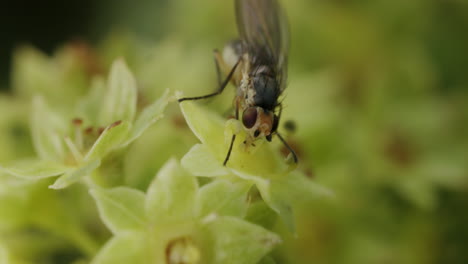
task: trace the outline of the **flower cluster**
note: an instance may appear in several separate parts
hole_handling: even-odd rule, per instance
[[[48,96],[47,92],[26,96],[32,103],[30,109],[30,138],[36,156],[16,159],[0,166],[0,202],[3,206],[0,213],[5,216],[13,216],[24,220],[14,222],[18,234],[31,235],[27,228],[33,228],[47,233],[43,240],[51,246],[41,254],[32,254],[22,259],[22,247],[11,246],[11,239],[0,236],[0,254],[13,264],[17,261],[46,259],[63,248],[53,246],[53,241],[66,241],[64,248],[73,249],[76,258],[94,263],[272,263],[273,259],[267,254],[283,240],[271,230],[277,214],[290,231],[294,233],[293,203],[298,200],[306,200],[329,194],[327,190],[315,184],[302,173],[292,168],[271,145],[260,142],[255,149],[248,151],[239,143],[235,145],[228,166],[222,164],[230,135],[234,132],[243,137],[242,131],[234,128],[238,125],[234,119],[226,122],[218,115],[191,102],[179,104],[189,128],[201,142],[193,146],[181,159],[171,158],[156,170],[150,172],[151,177],[135,175],[142,172],[142,165],[137,160],[145,160],[147,156],[157,158],[171,153],[171,149],[150,149],[143,135],[146,130],[163,140],[174,140],[170,134],[184,129],[180,124],[167,131],[151,125],[176,118],[178,114],[163,115],[168,104],[176,100],[167,90],[153,103],[141,103],[135,78],[121,58],[112,63],[107,81],[99,76],[90,81],[90,88],[75,100],[63,105]],[[0,222],[6,227],[8,220],[3,216]],[[133,141],[144,146],[144,150],[134,146]],[[30,237],[22,243],[36,243]],[[147,184],[133,179],[146,178]]]

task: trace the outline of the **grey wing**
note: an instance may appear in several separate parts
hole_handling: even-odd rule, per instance
[[[277,0],[235,0],[237,24],[241,40],[245,43],[249,52],[261,55],[260,60],[266,60],[266,64],[273,64],[276,70],[281,86],[282,91],[286,85],[287,73],[287,57],[289,49],[289,33],[286,15]]]

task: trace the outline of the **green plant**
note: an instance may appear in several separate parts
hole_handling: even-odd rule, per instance
[[[147,149],[143,152],[131,151],[132,143],[136,140],[145,145],[144,131],[163,118],[167,104],[175,104],[175,98],[167,90],[153,103],[139,104],[137,81],[121,58],[112,64],[107,81],[99,77],[89,80],[90,89],[72,92],[76,98],[67,98],[66,90],[49,90],[52,81],[59,87],[69,87],[70,73],[58,67],[62,60],[59,56],[48,61],[30,49],[21,65],[19,72],[26,74],[25,78],[42,78],[47,73],[42,90],[36,91],[30,86],[20,98],[32,102],[30,123],[31,139],[36,156],[22,159],[13,159],[7,164],[0,167],[2,215],[11,221],[9,227],[2,220],[5,230],[18,230],[0,238],[6,246],[1,248],[3,257],[12,263],[24,261],[50,261],[65,262],[68,258],[96,263],[257,263],[270,263],[274,260],[266,256],[282,239],[270,229],[278,214],[290,230],[294,233],[293,204],[299,200],[310,200],[322,195],[330,195],[327,190],[315,184],[281,157],[274,147],[260,141],[254,151],[245,150],[243,144],[236,144],[228,167],[222,165],[228,138],[235,131],[241,139],[244,135],[236,120],[224,121],[220,116],[191,102],[180,104],[182,112],[191,130],[202,143],[194,145],[183,157],[180,164],[177,158],[171,158],[148,178],[137,174],[143,171],[128,169],[142,164],[130,162],[143,159],[146,154],[157,158],[164,153],[171,155],[172,148]],[[39,248],[28,227],[45,233],[37,236],[48,250],[24,253],[30,247]],[[164,140],[174,140],[170,134],[183,128],[172,127],[173,130],[155,129],[152,134]],[[21,232],[26,238],[20,244],[11,243]],[[41,64],[49,65],[45,70]]]

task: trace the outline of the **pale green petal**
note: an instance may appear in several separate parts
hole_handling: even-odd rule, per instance
[[[89,90],[85,97],[80,100],[77,104],[76,109],[76,116],[83,117],[86,122],[93,126],[99,127],[104,124],[98,122],[99,116],[96,114],[101,112],[102,104],[105,97],[106,90],[106,82],[104,78],[99,76],[94,78],[93,79]]]
[[[130,132],[130,136],[126,143],[127,144],[131,142],[137,138],[150,126],[158,120],[163,117],[163,113],[166,107],[169,102],[169,90],[166,90],[162,96],[162,97],[149,106],[144,109],[138,117],[133,126]]]
[[[263,200],[259,200],[250,204],[247,213],[245,217],[245,220],[271,230],[274,226],[277,221],[277,216],[276,212],[271,209],[269,205],[266,204]]]
[[[78,181],[84,177],[90,175],[93,170],[100,166],[100,160],[93,160],[84,165],[65,174],[59,177],[49,188],[54,189],[61,189],[65,188],[74,183]]]
[[[148,250],[146,246],[145,238],[144,234],[137,232],[127,232],[125,233],[119,234],[111,238],[111,240],[107,242],[97,255],[91,262],[93,264],[130,264],[128,263],[137,264],[149,264],[149,257],[146,256]]]
[[[43,178],[51,177],[60,175],[65,173],[73,169],[60,163],[52,161],[31,159],[32,160],[23,160],[14,162],[11,166],[7,167],[0,166],[0,171],[13,176],[25,179],[32,180],[37,180]]]
[[[278,175],[268,181],[255,181],[263,199],[271,208],[277,212],[292,232],[295,231],[294,225],[293,208],[292,209],[293,204],[304,202],[309,202],[314,199],[323,198],[329,198],[333,197],[333,193],[324,187],[315,183],[298,171],[294,171],[288,174]]]
[[[10,93],[0,93],[0,153],[0,163],[3,163],[17,159],[21,157],[36,156],[34,152],[34,146],[31,142],[31,133],[30,122],[31,108],[31,102],[15,97]]]
[[[106,189],[98,188],[89,190],[96,201],[100,216],[102,220],[111,231],[115,234],[127,231],[137,231],[144,228],[146,221],[144,208],[145,194],[138,190],[125,187],[116,187],[118,188]]]
[[[66,122],[60,118],[57,114],[49,109],[48,108],[42,97],[34,97],[33,103],[31,121],[31,126],[32,138],[36,153],[37,153],[40,158],[45,160],[62,161],[65,155],[65,152],[63,138],[66,134]]]
[[[216,147],[214,143],[209,142],[224,143],[224,120],[220,118],[220,116],[214,113],[196,105],[195,103],[188,101],[180,102],[179,105],[188,125],[192,131],[198,138],[201,142],[208,145],[217,155],[221,156],[225,154],[224,152],[220,152],[218,147]]]
[[[205,109],[190,101],[185,101],[179,104],[181,109],[185,117],[187,123],[193,132],[200,140],[212,153],[221,166],[228,151],[232,135],[232,121],[227,123],[228,125],[216,114]],[[247,151],[243,142],[246,134],[241,131],[237,136],[227,167],[248,174],[264,177],[268,177],[273,174],[281,173],[287,170],[288,166],[276,151],[272,150],[271,145],[266,142],[262,142],[262,140],[256,141],[257,147],[252,147]]]
[[[154,221],[188,220],[194,216],[194,210],[196,194],[198,187],[195,177],[185,172],[175,159],[170,159],[160,170],[148,189],[146,200],[146,211],[152,222]]]
[[[121,146],[122,142],[126,139],[130,130],[131,125],[127,122],[122,122],[118,123],[115,123],[107,127],[96,141],[83,160],[88,161],[99,159],[105,156],[108,152]]]
[[[17,47],[13,55],[13,60],[11,76],[11,83],[15,95],[24,98],[30,98],[39,94],[47,98],[48,101],[61,108],[66,108],[73,105],[75,101],[87,88],[87,79],[90,74],[84,70],[86,64],[83,59],[83,53],[73,52],[69,45],[64,45],[68,47],[58,50],[51,56],[40,51],[34,47],[21,45],[21,47]]]
[[[185,154],[181,161],[182,166],[191,173],[196,176],[211,177],[215,176],[228,175],[229,173],[228,169],[225,167],[218,161],[204,144],[196,144],[191,148],[187,154]]]
[[[280,238],[275,234],[261,227],[233,217],[219,217],[206,223],[205,226],[207,233],[211,238],[212,245],[210,251],[212,254],[206,262],[220,264],[231,264],[240,263],[244,264],[257,263],[270,251],[281,242]]]
[[[271,190],[274,196],[275,195],[291,202],[302,202],[306,203],[314,200],[318,198],[324,198],[329,199],[334,197],[334,193],[330,190],[323,186],[316,183],[310,179],[305,175],[299,171],[294,171],[287,174],[278,176],[271,180]]]
[[[120,120],[132,122],[135,116],[137,100],[137,90],[135,78],[128,68],[123,60],[119,59],[112,64],[108,80],[107,92],[105,95],[100,114],[99,124],[108,124]]]
[[[279,214],[292,233],[295,229],[294,224],[293,210],[292,205],[301,202],[307,202],[320,197],[332,197],[333,193],[324,187],[321,186],[306,178],[306,176],[296,170],[289,173],[273,175],[268,179],[235,171],[235,172],[239,177],[253,181],[256,185],[263,199],[275,212]]]
[[[42,52],[37,49],[30,46],[24,46],[16,49],[13,59],[12,80],[12,85],[16,93],[24,97],[29,96],[33,96],[37,94],[49,95],[55,92],[56,85],[50,85],[57,83],[57,72],[54,66],[52,59]]]
[[[7,194],[18,193],[18,189],[20,191],[25,189],[25,187],[35,183],[35,181],[33,181],[25,179],[18,177],[12,176],[9,174],[4,174],[2,171],[0,174],[0,195]]]
[[[256,185],[261,194],[262,197],[266,204],[276,212],[281,218],[291,232],[295,232],[295,227],[293,211],[292,206],[289,200],[285,200],[284,197],[277,196],[273,191],[273,185],[271,181],[257,181]]]
[[[246,212],[248,204],[247,197],[247,193],[253,183],[243,181],[234,183],[227,180],[216,180],[208,184],[207,184],[200,188],[197,194],[197,213],[199,217],[203,217],[213,213],[219,215],[243,217]]]

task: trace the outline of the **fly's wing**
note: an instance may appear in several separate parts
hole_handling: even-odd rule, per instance
[[[285,88],[287,76],[287,55],[289,48],[289,34],[287,20],[285,14],[277,0],[235,0],[237,24],[240,37],[245,44],[248,52],[253,56],[255,60],[266,64],[275,68],[281,91]]]

